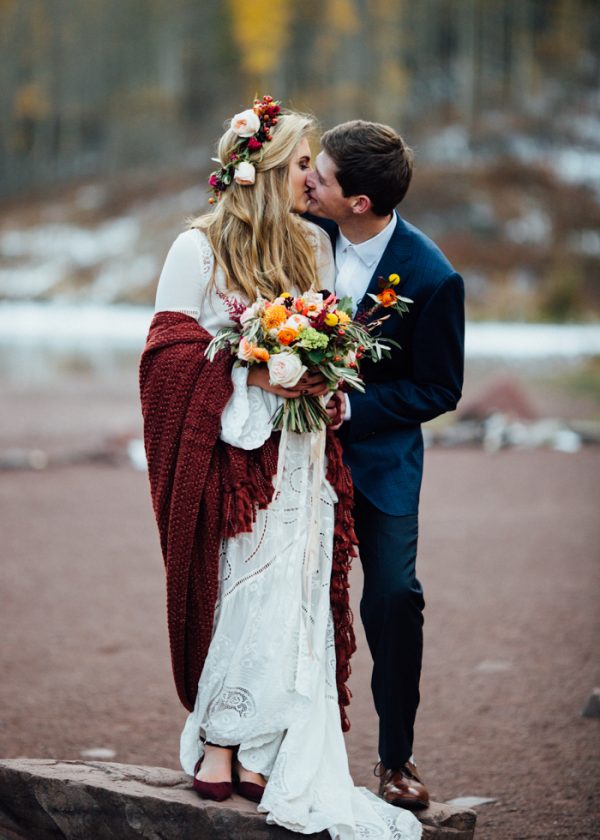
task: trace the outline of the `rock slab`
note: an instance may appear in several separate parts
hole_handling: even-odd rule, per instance
[[[0,761],[0,840],[167,840],[298,840],[299,835],[277,826],[269,826],[252,804],[236,795],[225,803],[213,803],[199,799],[191,787],[190,780],[185,774],[168,769],[103,762],[16,759]],[[473,811],[434,803],[419,815],[424,825],[424,840],[473,840],[476,816]],[[315,840],[330,840],[328,832],[309,836]]]

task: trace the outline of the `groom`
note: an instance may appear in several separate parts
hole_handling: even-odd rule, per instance
[[[359,318],[378,319],[388,314],[377,332],[395,341],[390,358],[374,364],[364,360],[361,368],[367,392],[354,392],[338,397],[340,432],[346,461],[351,467],[355,491],[355,521],[365,579],[360,611],[373,661],[372,690],[379,721],[379,794],[388,802],[411,809],[428,806],[429,794],[416,768],[413,756],[413,729],[418,705],[423,639],[423,590],[416,576],[418,509],[423,461],[422,423],[455,408],[461,395],[464,351],[464,292],[462,279],[430,238],[401,218],[394,208],[404,199],[412,177],[412,154],[400,135],[385,125],[357,120],[339,125],[323,135],[314,173],[308,175],[309,213],[331,235],[336,261],[336,296],[352,296]],[[374,303],[367,293],[378,294],[391,275],[399,275],[401,283],[391,288],[412,301],[406,315],[384,307],[367,316]]]

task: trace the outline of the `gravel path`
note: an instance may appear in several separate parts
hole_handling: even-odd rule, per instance
[[[436,800],[473,795],[497,800],[478,808],[478,840],[515,840],[600,837],[600,720],[582,718],[580,712],[593,687],[599,685],[599,524],[600,450],[588,448],[573,456],[543,451],[488,454],[473,450],[429,451],[422,504],[419,568],[426,595],[426,654],[415,746],[419,763]],[[77,759],[86,748],[114,749],[116,761],[178,767],[178,736],[185,715],[176,698],[170,672],[166,632],[162,565],[145,475],[127,467],[83,465],[28,472],[0,472],[0,522],[2,527],[0,689],[0,755]],[[357,782],[374,787],[375,721],[369,694],[369,664],[365,641],[359,633],[360,650],[354,662],[352,728],[348,741],[352,770]],[[101,419],[74,393],[63,420],[75,436],[77,404],[89,437]],[[58,403],[37,400],[36,410],[57,434],[61,426]],[[104,403],[119,414],[122,426],[137,416],[131,397]],[[28,446],[37,439],[31,417],[21,429]],[[24,396],[6,406],[10,414],[28,408]],[[354,601],[360,593],[360,570],[354,572]],[[9,438],[0,432],[0,443],[6,447]]]

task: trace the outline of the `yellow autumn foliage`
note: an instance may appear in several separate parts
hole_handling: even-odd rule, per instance
[[[45,96],[41,87],[37,82],[32,82],[23,85],[16,91],[14,101],[14,113],[17,118],[42,119],[46,117],[50,110],[50,104]]]
[[[291,0],[237,0],[229,0],[234,40],[241,56],[243,69],[249,74],[261,76],[275,70],[282,51],[288,41],[291,18]]]
[[[325,28],[330,31],[340,34],[352,35],[357,33],[361,27],[361,23],[356,3],[352,0],[327,0],[325,4]]]

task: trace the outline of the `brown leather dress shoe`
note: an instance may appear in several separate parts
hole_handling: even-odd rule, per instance
[[[409,760],[403,767],[397,770],[389,770],[379,763],[380,772],[376,769],[375,774],[380,778],[379,789],[379,796],[387,802],[393,805],[413,810],[429,807],[429,792],[417,772],[417,767]]]

